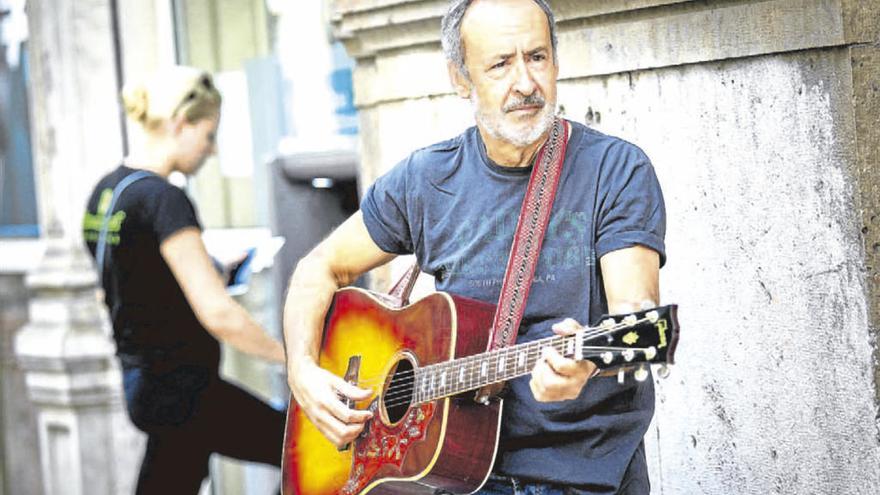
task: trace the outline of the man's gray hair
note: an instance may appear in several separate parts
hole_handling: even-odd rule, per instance
[[[470,78],[465,64],[464,49],[461,31],[462,22],[466,12],[474,0],[452,0],[449,9],[442,19],[441,26],[441,42],[443,51],[447,59],[453,63],[465,77]],[[557,37],[555,19],[552,11],[546,0],[532,0],[544,11],[547,17],[550,32],[554,65],[558,65],[557,50]]]

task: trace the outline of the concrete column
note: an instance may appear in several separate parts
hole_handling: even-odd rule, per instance
[[[24,273],[7,271],[5,266],[0,269],[0,438],[3,478],[0,482],[0,493],[44,493],[40,467],[39,447],[35,407],[28,398],[25,382],[25,375],[14,353],[14,335],[27,321],[28,292],[24,282]]]
[[[96,275],[81,239],[81,224],[86,198],[100,174],[119,162],[122,152],[115,82],[115,69],[109,0],[61,0],[53,2],[30,2],[28,13],[30,32],[32,133],[41,222],[47,247],[45,255],[26,280],[32,295],[29,306],[31,320],[16,337],[15,347],[18,360],[25,373],[27,390],[36,410],[42,482],[45,493],[70,495],[130,493],[139,454],[138,437],[125,420],[121,397],[120,376],[113,357],[114,349],[103,308],[96,294]]]

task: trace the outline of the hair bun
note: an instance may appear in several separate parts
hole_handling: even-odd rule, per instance
[[[217,114],[221,104],[221,97],[218,91],[213,85],[210,74],[202,70],[185,66],[168,66],[140,80],[135,80],[130,84],[124,85],[121,95],[122,104],[127,116],[134,122],[139,123],[145,131],[152,132],[160,128],[160,124],[179,115],[185,117],[189,123]]]
[[[133,120],[142,123],[146,123],[148,114],[148,91],[142,84],[138,84],[131,87],[127,86],[123,88],[122,95],[123,106],[127,116]]]

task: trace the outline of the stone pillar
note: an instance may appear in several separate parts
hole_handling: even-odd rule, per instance
[[[30,302],[30,321],[16,337],[16,355],[25,374],[28,393],[36,409],[44,492],[73,495],[130,493],[139,454],[138,439],[125,419],[121,398],[120,376],[113,357],[114,350],[103,308],[96,295],[96,275],[81,239],[81,224],[86,198],[100,174],[120,161],[122,150],[109,0],[61,0],[53,2],[29,2],[28,16],[30,32],[32,133],[40,215],[47,248],[37,268],[27,275],[27,284],[32,294]]]
[[[0,442],[2,461],[3,478],[0,482],[0,494],[31,493],[44,493],[40,469],[39,444],[37,431],[36,410],[33,404],[28,399],[24,373],[14,353],[14,335],[27,321],[28,293],[24,280],[24,274],[18,271],[9,270],[5,263],[0,263]]]

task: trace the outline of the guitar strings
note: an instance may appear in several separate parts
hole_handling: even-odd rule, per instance
[[[412,374],[417,374],[414,380],[421,376],[426,376],[430,373],[445,367],[452,368],[452,363],[458,362],[459,373],[462,367],[471,375],[482,367],[489,357],[493,355],[500,357],[502,353],[507,355],[518,354],[525,349],[526,357],[530,361],[540,354],[544,347],[552,346],[565,353],[565,348],[569,346],[572,339],[579,336],[575,334],[567,336],[555,336],[547,337],[525,344],[515,352],[516,346],[503,348],[487,353],[469,356],[455,360],[438,363],[400,373],[392,378],[393,383],[386,391],[385,395],[403,388],[405,393],[411,388],[412,380],[400,384],[402,378],[407,378]],[[605,327],[587,327],[581,336],[582,344],[587,340],[602,336],[621,329],[632,327],[648,320],[646,318],[630,323],[619,323],[613,326]],[[384,383],[387,377],[383,376],[376,379],[367,379],[360,381],[361,385]],[[583,349],[595,348],[595,346],[582,346]],[[615,349],[609,347],[606,351]]]
[[[504,377],[479,386],[473,386],[474,373],[480,368],[473,368],[469,369],[462,367],[457,375],[467,377],[465,382],[460,378],[458,383],[470,383],[462,389],[456,391],[449,395],[476,389],[483,386],[515,378],[530,373],[537,358],[540,353],[530,352],[524,360],[524,364],[511,366],[505,364],[500,373]],[[584,359],[601,357],[608,352],[615,352],[624,353],[628,351],[646,353],[650,348],[638,348],[603,346],[585,346],[584,350],[592,351],[584,355]],[[390,386],[384,395],[386,399],[396,398],[401,395],[418,395],[419,391],[411,379],[403,383],[397,381],[394,385]],[[437,389],[449,388],[445,385],[435,386],[424,385],[427,382],[422,382],[424,387],[420,392],[431,392]],[[476,381],[480,381],[484,376],[479,376]],[[427,397],[424,401],[433,400]],[[463,368],[465,373],[460,373]]]
[[[414,402],[412,398],[417,398],[424,402],[478,388],[479,386],[470,387],[447,394],[436,397],[429,393],[422,399],[425,392],[433,392],[438,388],[443,389],[443,385],[436,387],[432,381],[429,389],[424,381],[420,391],[416,385],[419,377],[426,377],[446,367],[451,370],[456,366],[460,377],[462,372],[473,380],[474,373],[481,370],[493,352],[498,357],[508,357],[512,354],[521,359],[524,351],[528,366],[523,365],[527,370],[521,373],[516,372],[518,366],[514,365],[513,370],[505,364],[501,373],[505,378],[488,383],[482,386],[500,382],[529,373],[532,364],[544,347],[551,346],[565,354],[566,348],[572,345],[571,340],[579,336],[577,334],[568,336],[553,336],[531,342],[515,351],[516,347],[503,348],[489,353],[465,357],[457,360],[449,361],[407,371],[394,376],[391,384],[383,396],[387,408]],[[583,359],[601,356],[610,351],[621,352],[646,352],[648,348],[635,348],[600,346],[584,346],[583,341],[604,335],[617,330],[634,326],[649,320],[646,318],[628,323],[623,322],[609,327],[587,327],[581,336],[582,344],[581,349],[593,351],[593,353],[584,355]],[[371,380],[364,380],[359,384],[386,382],[386,376]],[[512,370],[515,376],[507,376]],[[408,377],[415,374],[413,378]]]
[[[492,383],[528,374],[539,357],[543,348],[524,350],[525,356],[509,356],[521,358],[523,365],[517,365],[517,360],[511,359],[512,366],[507,363],[496,368],[495,376],[502,375],[506,377]],[[455,373],[449,373],[453,378],[465,376],[466,383],[471,383],[463,391],[479,388],[479,386],[472,386],[473,382],[480,381],[485,378],[482,368],[482,363],[473,362],[471,363],[462,363]],[[386,391],[384,395],[386,398],[408,393],[412,389],[415,395],[419,393],[413,379],[399,380],[395,377],[392,384]],[[605,352],[614,351],[643,351],[642,349],[618,347],[584,346],[583,350],[590,350],[595,352],[584,356],[584,358],[601,357]],[[438,367],[436,371],[428,371],[428,368],[422,368],[416,378],[429,376],[433,373],[435,378],[441,375],[436,374],[443,369]],[[445,385],[437,386],[429,384],[430,382],[422,381],[423,390],[432,391],[439,387],[444,389]],[[460,377],[459,383],[463,382]],[[521,372],[516,370],[521,368]]]
[[[451,363],[458,361],[464,362],[465,361],[479,362],[493,355],[510,354],[517,350],[526,349],[527,352],[539,352],[545,347],[559,345],[564,352],[565,345],[578,336],[577,334],[565,336],[551,336],[515,346],[501,348],[496,350],[481,354],[463,357],[456,360],[438,363],[418,368],[421,372],[444,366],[451,366]],[[648,320],[646,318],[632,323],[619,323],[614,326],[608,327],[585,327],[584,332],[581,336],[582,346],[587,340],[603,336],[615,331],[635,326]],[[403,376],[407,374],[415,372],[415,370],[404,372],[397,376]],[[384,381],[384,378],[380,377],[377,381]]]
[[[414,405],[428,402],[452,396],[479,388],[479,386],[462,390],[453,391],[435,396],[431,395],[416,401],[409,400],[406,393],[400,394],[393,394],[393,399],[386,393],[384,403],[386,408],[391,408],[403,405]],[[484,384],[489,385],[502,382],[516,377],[508,377],[500,379]],[[595,354],[588,354],[589,357],[598,357],[608,350],[614,348],[606,348]],[[618,348],[624,350],[630,350],[643,352],[647,351],[647,348]],[[527,375],[530,371],[527,371],[517,376]],[[415,396],[416,394],[410,394]]]
[[[481,354],[467,356],[450,361],[442,362],[403,372],[395,376],[405,376],[412,373],[421,372],[440,366],[448,365],[453,362],[478,361],[487,357],[493,354],[507,353],[520,346],[513,346],[499,349]],[[612,327],[585,327],[582,337],[582,341],[602,336],[615,331],[637,325],[637,324],[647,320],[645,319],[632,323],[619,323]],[[527,352],[538,351],[548,345],[540,345],[549,343],[552,345],[554,340],[559,343],[567,343],[566,339],[570,339],[577,336],[577,334],[566,336],[550,336],[527,343],[521,344],[522,348],[526,348]],[[388,376],[374,376],[359,381],[359,384],[368,385],[372,385],[384,383]],[[533,349],[534,346],[539,346],[539,349]]]
[[[405,397],[416,396],[418,393],[413,386],[411,393],[408,387],[406,390],[398,390],[393,393],[387,393],[384,395],[386,407],[391,407],[413,402]],[[600,357],[606,352],[610,350],[624,351],[629,350],[636,352],[646,352],[649,348],[628,348],[600,347],[596,347],[595,353],[587,354],[586,357]],[[471,390],[475,390],[480,387],[474,387],[468,386],[461,390],[456,390],[435,396],[430,394],[424,398],[420,398],[419,403],[425,402],[455,395]],[[515,372],[515,376],[509,376],[486,383],[483,386],[501,382],[525,375],[531,372],[531,367],[519,374],[519,372]],[[404,399],[402,401],[397,399]]]

